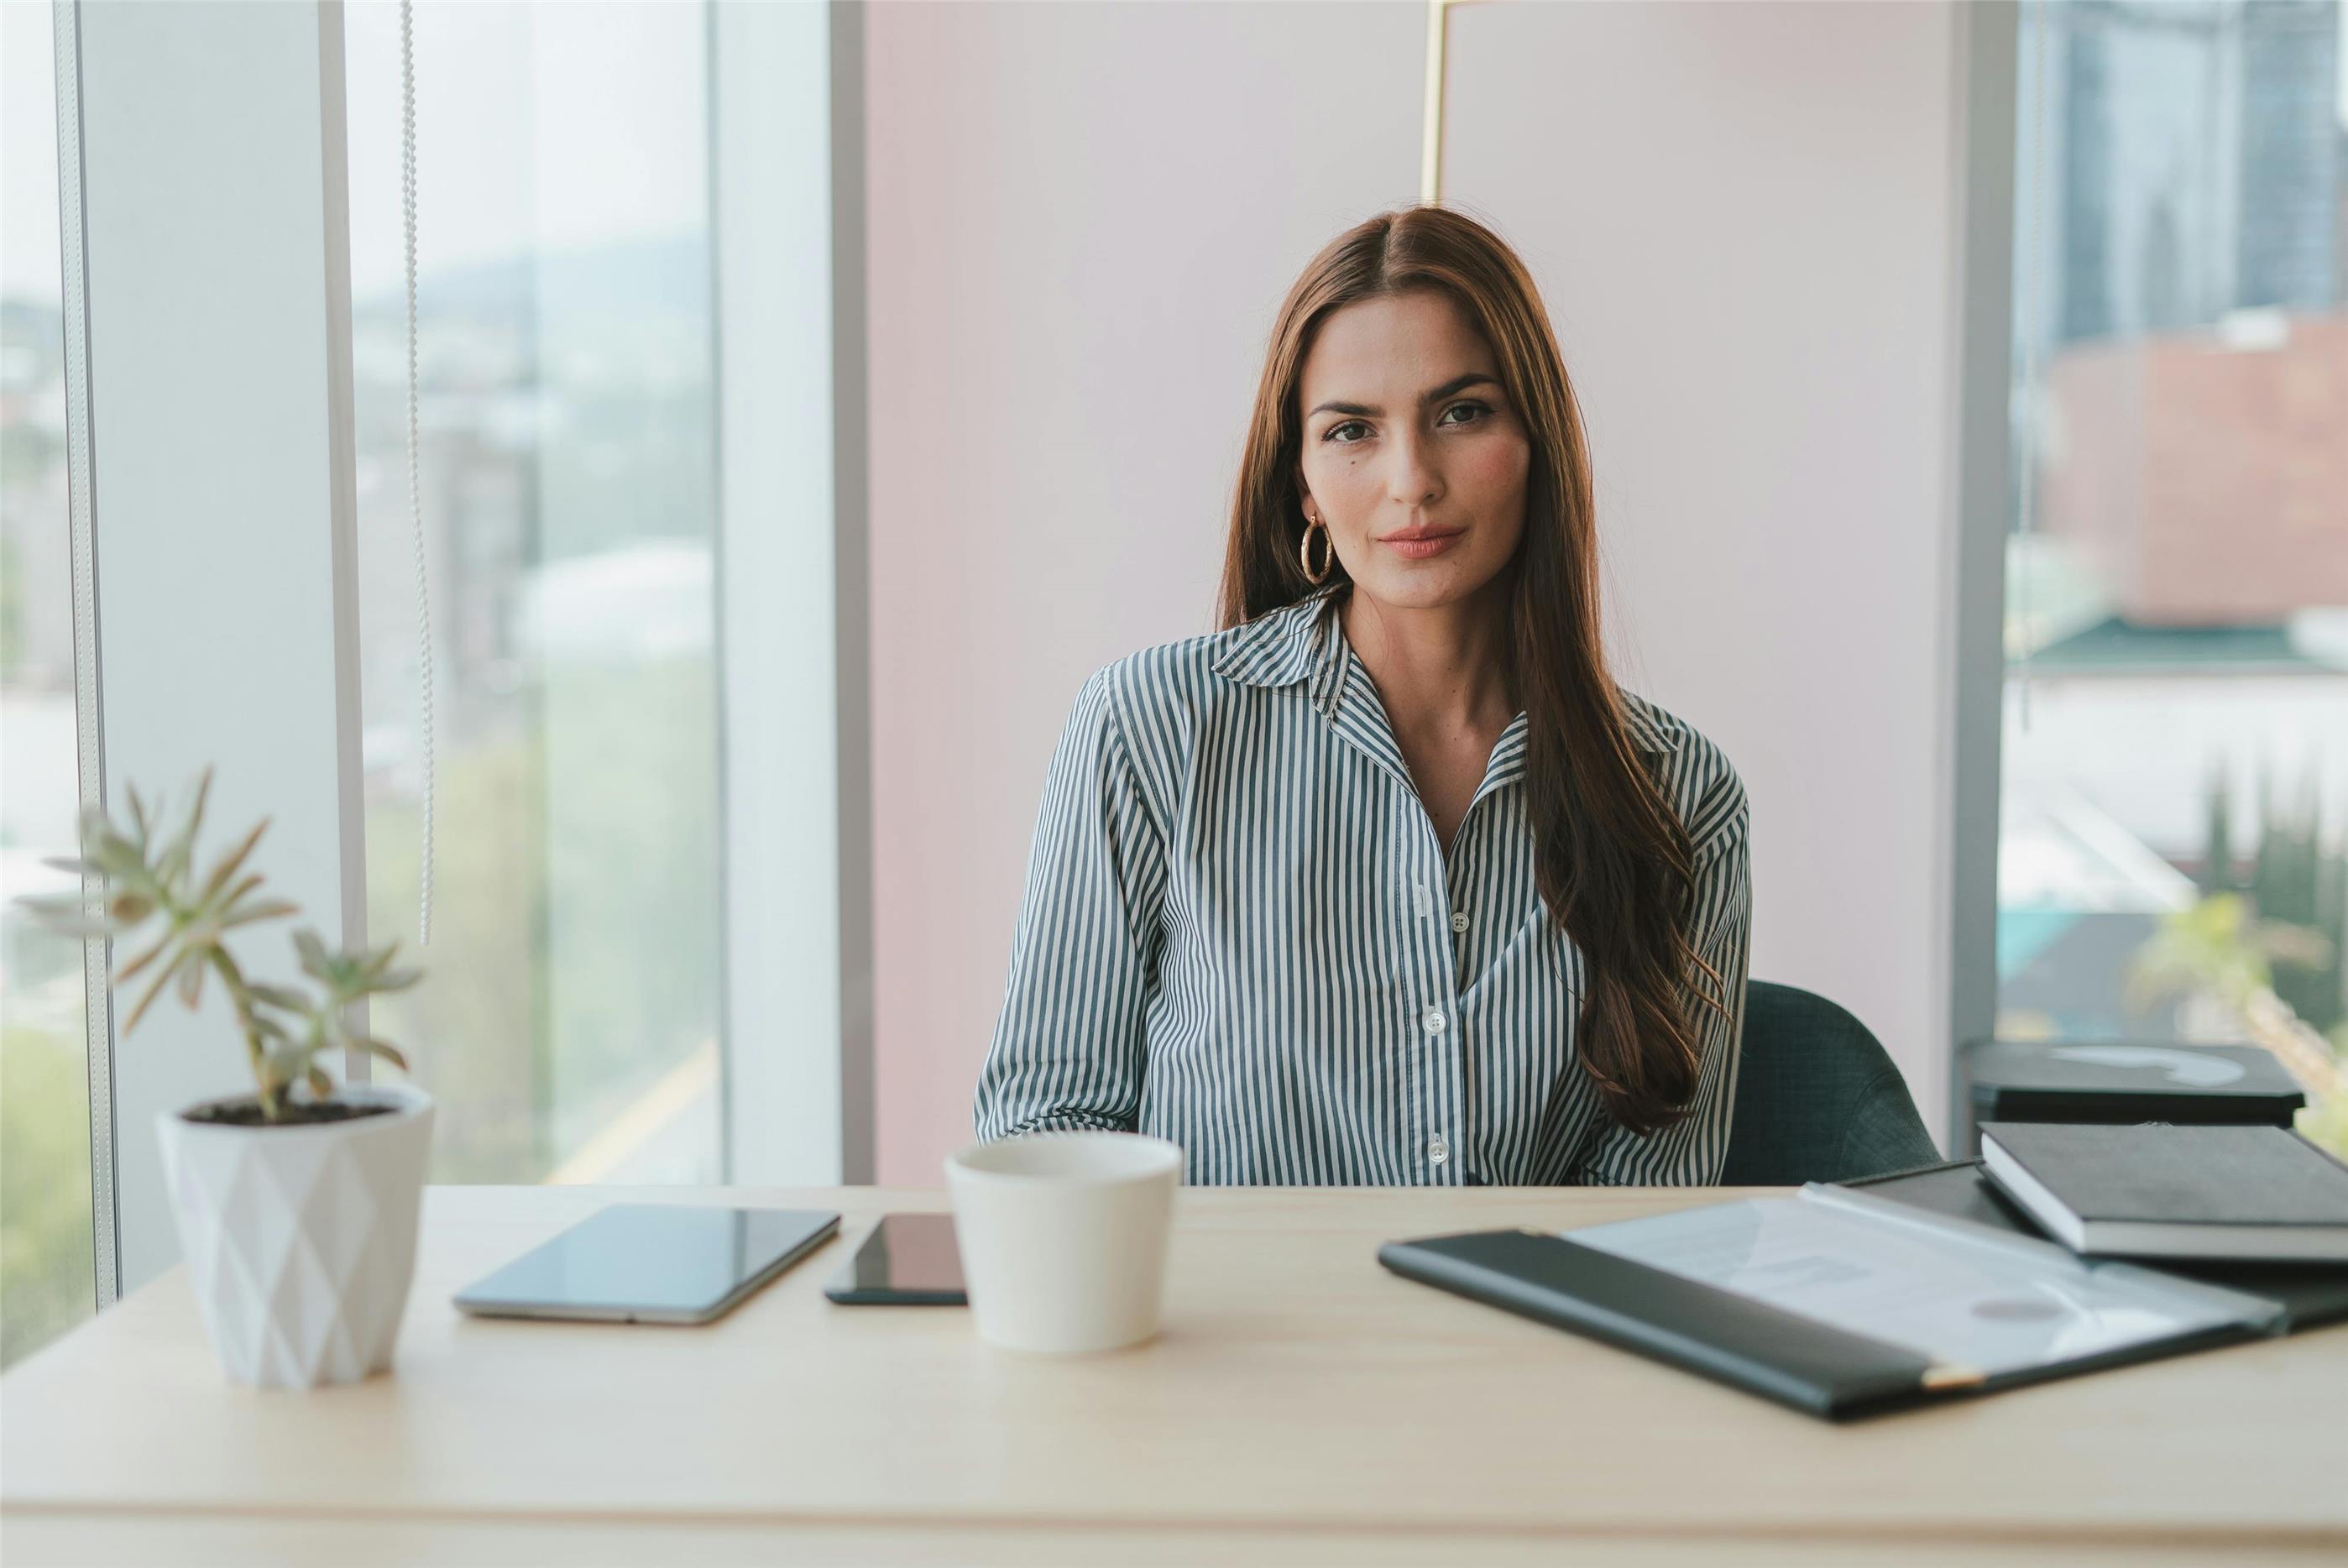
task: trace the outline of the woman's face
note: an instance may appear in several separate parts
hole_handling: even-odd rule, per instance
[[[1524,526],[1531,442],[1498,378],[1498,365],[1480,333],[1447,296],[1423,291],[1356,302],[1324,317],[1301,374],[1303,511],[1325,522],[1334,548],[1359,592],[1385,607],[1432,608],[1466,600],[1493,581],[1512,556]]]

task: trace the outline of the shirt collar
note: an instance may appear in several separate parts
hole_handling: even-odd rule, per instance
[[[1332,583],[1234,628],[1210,664],[1217,673],[1244,685],[1278,686],[1294,684],[1323,669],[1338,653],[1335,617],[1332,613],[1324,624],[1321,613],[1331,608],[1337,585]]]
[[[1270,688],[1307,682],[1314,706],[1331,713],[1343,695],[1348,652],[1334,603],[1340,584],[1330,584],[1234,628],[1210,665],[1218,674],[1242,684]],[[1621,691],[1622,715],[1633,743],[1649,752],[1675,752],[1679,741],[1660,720],[1659,710],[1627,690]]]

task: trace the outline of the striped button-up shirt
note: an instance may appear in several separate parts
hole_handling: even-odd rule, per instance
[[[1584,956],[1540,901],[1522,786],[1528,720],[1521,711],[1498,739],[1446,859],[1368,674],[1344,637],[1331,587],[1232,629],[1148,649],[1104,666],[1084,684],[1048,769],[998,1022],[976,1090],[975,1123],[983,1139],[1047,1128],[1142,1130],[1180,1144],[1191,1182],[1333,1184],[1694,1184],[1716,1181],[1728,1138],[1747,967],[1750,899],[1746,794],[1723,753],[1685,722],[1625,691],[1630,735],[1691,834],[1696,879],[1686,935],[1725,982],[1725,1016],[1685,992],[1701,1044],[1700,1080],[1689,1116],[1643,1138],[1613,1119],[1575,1057]]]

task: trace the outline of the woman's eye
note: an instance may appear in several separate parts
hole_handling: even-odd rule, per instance
[[[1345,438],[1342,432],[1362,426],[1360,420],[1348,420],[1329,428],[1322,439],[1338,444],[1356,444],[1357,438]],[[1455,423],[1480,422],[1481,416],[1488,416],[1492,412],[1488,406],[1478,401],[1468,400],[1449,406],[1445,411],[1446,415],[1462,409],[1473,409],[1478,413],[1478,419]]]

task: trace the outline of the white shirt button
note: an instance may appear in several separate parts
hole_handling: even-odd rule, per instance
[[[1469,923],[1468,916],[1464,913],[1455,913],[1451,918],[1451,928],[1456,933],[1464,933],[1468,930]]]
[[[1428,1145],[1427,1157],[1432,1164],[1442,1165],[1447,1161],[1449,1151],[1447,1140],[1439,1135],[1433,1138]]]
[[[1442,1011],[1436,1007],[1428,1007],[1426,1012],[1423,1018],[1424,1028],[1428,1035],[1437,1036],[1442,1034],[1447,1026],[1447,1020]]]

